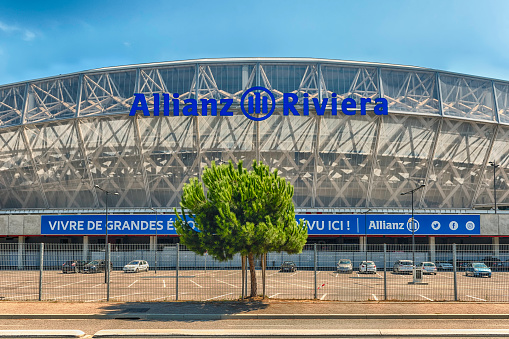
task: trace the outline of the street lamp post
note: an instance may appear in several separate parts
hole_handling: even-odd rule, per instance
[[[368,238],[367,231],[368,227],[367,222],[367,212],[368,214],[371,210],[371,208],[370,208],[364,212],[365,218],[365,243],[364,241],[365,247],[364,245],[365,253],[365,259],[367,262],[367,243],[368,245],[367,238]]]
[[[415,228],[414,221],[414,195],[415,194],[413,193],[426,186],[422,183],[420,186],[412,190],[402,193],[400,194],[402,195],[411,194],[411,210],[412,230],[412,259],[413,265],[415,268],[415,241],[414,232]]]
[[[497,213],[497,204],[496,187],[496,168],[497,168],[500,166],[496,164],[495,161],[489,162],[489,163],[493,168],[493,182],[494,200],[494,210],[496,215]]]
[[[154,256],[155,262],[155,276],[157,273],[157,256],[158,232],[158,227],[157,223],[158,215],[157,211],[153,208],[149,208],[155,213],[156,218],[155,227],[155,252]]]
[[[119,196],[118,192],[111,192],[104,189],[97,185],[95,185],[95,188],[99,189],[105,193],[105,222],[106,220],[105,229],[105,283],[107,283],[109,279],[109,271],[110,267],[109,260],[108,245],[109,241],[108,236],[108,196],[110,195],[114,195]]]

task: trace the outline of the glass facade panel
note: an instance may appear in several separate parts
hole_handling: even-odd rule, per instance
[[[494,85],[497,105],[500,122],[509,123],[509,85],[507,84],[495,83]]]
[[[483,120],[494,121],[494,110],[493,93],[491,81],[470,78],[457,76],[445,75],[440,75],[441,95],[443,113],[446,115]]]
[[[437,92],[436,74],[429,72],[400,71],[389,69],[381,69],[381,78],[384,96],[388,101],[390,111],[407,112],[414,112],[432,114],[439,114],[439,104]]]
[[[80,116],[84,116],[111,113],[129,112],[133,102],[133,94],[135,89],[136,71],[132,70],[133,71],[92,74],[85,74],[83,78],[80,107]]]
[[[76,101],[78,93],[79,76],[73,77],[60,79],[34,83],[30,83],[29,90],[25,121],[28,122],[38,122],[48,120],[74,117],[76,113]]]
[[[18,124],[22,123],[22,116],[26,85],[19,85],[17,86],[12,86],[4,87],[0,88],[0,126],[6,126]]]
[[[325,87],[323,97],[331,97],[332,93],[336,93],[338,97],[338,102],[340,102],[347,97],[355,99],[357,101],[361,98],[369,98],[374,99],[379,97],[379,91],[377,71],[377,68],[359,67],[346,67],[328,66],[322,66],[322,76],[324,80]]]

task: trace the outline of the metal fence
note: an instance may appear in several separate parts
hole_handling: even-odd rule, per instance
[[[504,245],[417,245],[413,253],[411,245],[366,245],[367,251],[360,251],[358,245],[329,245],[315,244],[306,246],[301,254],[268,253],[265,290],[265,296],[276,299],[311,299],[349,301],[383,300],[442,301],[488,301],[509,302],[509,247]],[[60,301],[114,301],[235,300],[247,296],[250,290],[251,278],[248,268],[243,279],[241,255],[237,255],[230,261],[222,262],[212,259],[209,255],[200,256],[180,245],[160,245],[157,250],[149,245],[117,245],[49,244],[0,244],[0,300],[37,300]],[[412,275],[394,271],[394,264],[400,260],[411,260],[415,256],[415,265],[423,262],[434,262],[439,270],[416,281]],[[136,273],[124,273],[124,266],[132,261],[147,262],[149,269],[142,265]],[[255,258],[258,294],[263,294],[261,264],[260,258]],[[490,268],[491,274],[482,277],[470,267],[473,263],[483,263]],[[337,265],[342,258],[352,262],[352,272],[339,273]],[[373,261],[376,267],[376,272],[363,272],[360,266],[363,261]],[[293,262],[287,265],[288,272],[280,271],[283,262]],[[111,263],[111,270],[107,270],[104,259]],[[86,264],[94,261],[95,265]]]

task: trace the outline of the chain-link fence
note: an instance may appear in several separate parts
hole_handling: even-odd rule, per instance
[[[256,279],[258,294],[277,299],[311,299],[349,301],[388,300],[445,301],[509,301],[509,247],[505,245],[416,245],[414,249],[409,245],[328,245],[318,244],[306,245],[301,254],[268,253],[266,257],[265,289],[263,283],[261,258],[255,257],[256,272],[253,278],[247,265],[243,268],[241,255],[237,255],[230,261],[220,262],[207,255],[198,255],[181,245],[159,245],[157,249],[149,245],[126,245],[40,244],[0,244],[0,300],[38,300],[61,301],[114,301],[235,300],[250,295],[252,280]]]

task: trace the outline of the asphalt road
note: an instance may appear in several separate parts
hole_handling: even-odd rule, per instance
[[[15,320],[2,319],[0,330],[43,329],[55,329],[80,330],[90,335],[104,329],[238,329],[338,329],[424,329],[446,329],[509,329],[509,322],[505,320],[403,320],[399,319],[389,320],[326,320],[313,319],[257,320],[230,320],[208,321],[169,321],[147,320],[30,320]]]
[[[176,299],[176,274],[174,270],[158,270],[157,275],[152,271],[133,274],[126,274],[120,271],[113,271],[111,275],[110,301],[172,301]],[[179,274],[179,300],[211,301],[228,300],[235,300],[241,297],[241,270],[181,270]],[[383,300],[385,296],[383,271],[372,274],[339,274],[334,271],[318,271],[317,276],[317,299],[324,300],[352,301]],[[43,275],[42,288],[42,299],[53,301],[82,301],[93,302],[106,300],[106,286],[104,282],[104,274],[64,274],[60,271],[45,271]],[[427,285],[408,285],[413,276],[387,273],[387,300],[435,301],[454,300],[454,280],[452,272],[440,272],[436,275],[423,277]],[[457,272],[458,296],[461,301],[470,301],[483,302],[487,301],[502,302],[509,302],[509,272],[493,272],[492,278],[465,277],[464,272]],[[314,299],[314,271],[287,272],[267,271],[266,295],[273,299]],[[37,300],[39,293],[39,271],[0,271],[0,300]],[[261,294],[261,272],[257,272],[259,281],[259,293]]]

